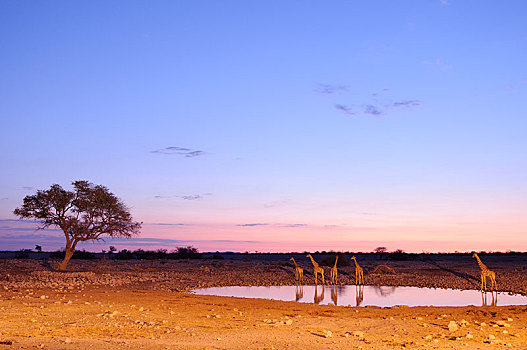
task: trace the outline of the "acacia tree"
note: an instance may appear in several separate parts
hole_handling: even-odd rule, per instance
[[[64,190],[60,185],[55,184],[46,190],[38,190],[36,195],[25,196],[23,206],[14,209],[14,214],[20,218],[32,218],[39,222],[38,230],[52,226],[61,228],[66,238],[65,255],[64,259],[59,265],[59,270],[64,271],[75,250],[78,243],[82,241],[97,240],[103,240],[103,236],[128,238],[140,232],[141,223],[134,222],[127,206],[104,186],[92,184],[86,181],[76,181],[72,183],[75,190],[71,191]]]

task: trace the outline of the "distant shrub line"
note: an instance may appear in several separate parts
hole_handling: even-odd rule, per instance
[[[140,249],[132,251],[125,249],[118,252],[109,251],[105,256],[110,259],[119,260],[151,260],[174,259],[201,259],[202,255],[196,248],[190,246],[186,247],[179,247],[174,251],[169,253],[166,249],[150,250],[146,250]],[[89,260],[98,258],[97,254],[83,250],[76,250],[71,259],[84,259]],[[60,250],[50,253],[50,259],[63,259],[66,251]]]

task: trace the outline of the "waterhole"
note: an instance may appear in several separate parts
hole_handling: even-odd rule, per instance
[[[349,306],[370,306],[389,307],[398,305],[415,306],[466,306],[470,305],[485,306],[527,305],[527,296],[502,292],[483,292],[475,290],[438,289],[430,288],[381,286],[357,286],[353,285],[335,286],[319,286],[307,285],[305,286],[233,286],[196,289],[191,292],[200,295],[211,295],[235,297],[270,299],[285,301],[293,301],[325,305],[329,304]]]

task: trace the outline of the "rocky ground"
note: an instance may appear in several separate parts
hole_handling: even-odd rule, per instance
[[[485,307],[393,307],[389,308],[328,306],[266,300],[193,295],[186,292],[196,288],[231,285],[294,285],[294,270],[287,257],[270,259],[250,257],[242,260],[215,260],[121,261],[108,260],[86,261],[71,260],[68,273],[55,271],[57,262],[41,260],[0,260],[0,348],[95,349],[163,349],[290,349],[344,348],[381,349],[414,348],[419,349],[444,348],[491,349],[501,347],[527,349],[527,306]],[[366,284],[471,289],[479,289],[479,268],[470,256],[444,257],[429,257],[425,260],[395,261],[379,261],[376,256],[356,256],[364,268]],[[496,271],[499,291],[527,294],[527,258],[522,255],[505,255],[483,258],[488,267]],[[354,265],[339,267],[339,284],[354,284]],[[314,283],[309,261],[298,255],[297,260],[306,270],[306,283]],[[375,266],[383,263],[394,269],[397,274],[373,273]]]

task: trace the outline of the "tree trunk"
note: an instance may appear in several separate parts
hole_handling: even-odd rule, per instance
[[[66,247],[64,260],[63,261],[59,263],[59,270],[61,271],[65,271],[66,269],[66,267],[73,254],[75,250],[75,249],[70,247]]]

